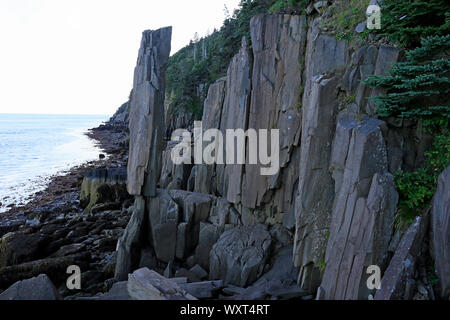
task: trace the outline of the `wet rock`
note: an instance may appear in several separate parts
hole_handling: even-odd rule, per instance
[[[270,234],[267,230],[266,226],[260,224],[251,226],[240,226],[224,232],[221,236],[218,242],[214,245],[210,255],[210,279],[222,279],[227,284],[231,284],[243,287],[252,283],[263,273],[264,267],[268,256],[271,243],[272,242]]]
[[[27,234],[20,231],[18,232],[9,233],[0,238],[0,268],[18,264],[40,258],[41,250],[44,245],[47,241],[47,238],[37,233]]]
[[[56,257],[61,257],[66,256],[77,253],[84,249],[86,247],[85,244],[79,243],[75,243],[77,244],[74,244],[63,246],[54,254],[51,256]]]
[[[126,187],[127,175],[125,168],[112,168],[108,169],[97,169],[89,171],[86,174],[81,187],[80,200],[80,205],[84,208],[90,209],[96,205],[107,203],[121,202],[129,197]],[[108,210],[108,208],[97,209],[96,212]],[[114,208],[109,210],[116,209]]]
[[[3,268],[0,268],[0,288],[4,288],[19,280],[26,279],[37,276],[44,273],[48,275],[53,282],[58,285],[64,283],[67,279],[67,267],[71,265],[78,265],[82,270],[86,270],[92,254],[85,252],[68,256],[53,258],[47,258],[7,267]]]
[[[61,299],[60,295],[51,281],[44,273],[38,276],[30,279],[17,282],[9,288],[0,294],[0,300],[57,300]]]

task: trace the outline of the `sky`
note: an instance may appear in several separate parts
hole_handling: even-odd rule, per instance
[[[225,17],[225,4],[231,14],[238,6],[239,0],[0,0],[0,113],[77,114],[97,114],[112,115],[121,104],[126,101],[132,86],[132,80],[142,33],[143,30],[172,26],[172,54],[189,43],[196,32],[201,37],[220,27]]]

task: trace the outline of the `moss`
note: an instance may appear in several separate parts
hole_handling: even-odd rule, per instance
[[[322,258],[319,263],[318,266],[319,269],[322,274],[324,272],[326,268],[326,264],[324,258]]]

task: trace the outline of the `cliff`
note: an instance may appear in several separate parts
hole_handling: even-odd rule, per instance
[[[400,123],[378,116],[371,97],[381,94],[381,89],[372,89],[363,82],[369,75],[386,75],[401,55],[400,49],[378,41],[356,46],[322,32],[320,17],[314,19],[296,15],[256,15],[250,22],[251,49],[246,38],[228,67],[227,76],[210,85],[204,105],[201,130],[218,129],[225,135],[226,129],[280,129],[280,170],[273,176],[261,176],[259,164],[218,164],[174,165],[170,156],[176,142],[164,143],[163,135],[170,136],[173,125],[163,134],[164,123],[187,124],[184,113],[178,119],[161,111],[164,106],[162,92],[165,57],[152,58],[151,52],[166,53],[167,42],[148,44],[149,39],[161,39],[156,35],[144,34],[133,91],[135,96],[146,97],[131,104],[130,129],[131,133],[128,190],[137,196],[131,221],[120,241],[116,277],[124,281],[129,272],[141,267],[167,266],[165,274],[190,274],[187,269],[198,266],[206,271],[210,279],[245,288],[235,297],[244,298],[282,297],[281,291],[270,291],[271,286],[281,281],[283,290],[294,290],[294,296],[315,295],[319,299],[392,299],[400,297],[410,299],[419,294],[431,297],[433,289],[420,290],[428,282],[423,274],[424,262],[420,257],[429,254],[427,247],[419,244],[428,236],[429,215],[419,218],[405,233],[395,225],[399,198],[393,176],[400,169],[414,169],[419,167],[430,144],[430,137],[421,133],[421,128],[407,121]],[[432,255],[437,263],[440,277],[445,279],[449,266],[441,254],[448,251],[442,244],[442,237],[449,237],[448,223],[435,223],[430,225],[434,235],[429,241],[435,244]],[[448,197],[444,190],[449,176],[444,174],[433,204],[434,220],[444,219]],[[367,286],[370,270],[375,265],[385,276],[380,290]],[[155,85],[140,82],[141,75],[151,75]],[[412,263],[409,270],[399,271],[399,267],[407,259]],[[443,296],[447,295],[446,280],[442,280]],[[252,147],[246,142],[245,151]],[[156,68],[152,61],[160,61]]]

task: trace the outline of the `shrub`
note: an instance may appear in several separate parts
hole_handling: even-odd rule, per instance
[[[406,119],[423,120],[426,126],[443,127],[448,127],[450,116],[450,63],[447,53],[450,49],[450,35],[429,37],[422,40],[422,46],[408,52],[406,62],[396,63],[388,76],[370,76],[366,83],[373,87],[388,89],[388,94],[379,96],[373,99],[377,105],[377,111],[379,115],[384,117],[393,116]]]
[[[389,36],[393,41],[408,47],[413,47],[418,46],[422,37],[445,35],[449,33],[450,29],[450,2],[447,0],[429,0],[425,1],[405,0],[383,0],[381,7],[381,17],[382,29],[377,32],[383,36]]]
[[[400,211],[399,218],[409,223],[417,216],[430,206],[430,203],[436,190],[439,175],[450,163],[450,136],[447,131],[443,134],[437,136],[430,151],[426,153],[426,162],[424,167],[420,168],[413,172],[399,172],[395,174],[395,180],[400,196],[400,201],[399,205]]]

